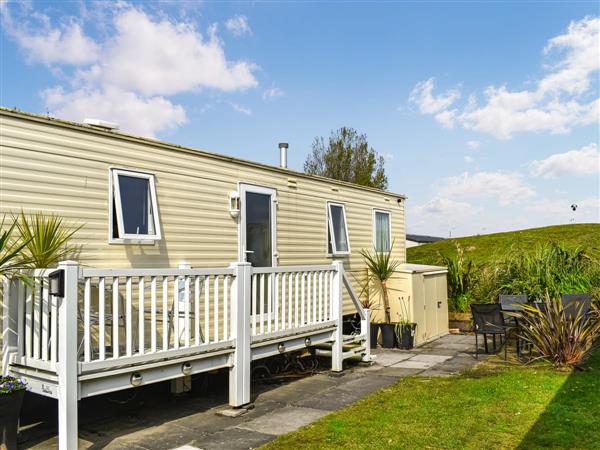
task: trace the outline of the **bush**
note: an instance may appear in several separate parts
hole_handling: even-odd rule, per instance
[[[464,255],[464,249],[456,242],[456,254],[451,255],[445,254],[439,254],[443,265],[447,267],[448,271],[447,278],[448,288],[449,306],[452,311],[459,312],[468,312],[471,299],[471,289],[474,278],[475,267],[472,261],[466,259]]]
[[[600,282],[600,261],[580,247],[568,248],[557,243],[550,243],[538,246],[531,254],[522,254],[516,253],[510,254],[498,263],[498,271],[496,275],[496,282],[501,292],[509,294],[527,294],[531,302],[544,300],[546,292],[552,298],[557,298],[564,293],[588,293],[593,292],[597,299]]]
[[[556,366],[572,366],[580,363],[600,336],[600,311],[594,306],[588,316],[581,314],[581,305],[574,318],[567,318],[560,297],[552,301],[546,293],[545,308],[540,309],[532,305],[525,305],[519,319],[521,323],[520,337],[533,346],[533,350],[543,358],[549,360]]]

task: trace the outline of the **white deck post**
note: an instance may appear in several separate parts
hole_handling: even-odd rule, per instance
[[[232,365],[229,376],[229,404],[234,407],[238,407],[250,403],[251,349],[250,322],[251,284],[252,268],[250,263],[238,262],[230,266],[234,271],[235,280],[232,285],[231,306],[231,336],[235,341],[235,350],[232,356]]]
[[[79,264],[75,261],[62,261],[58,267],[64,271],[64,296],[59,303],[59,332],[59,342],[57,371],[58,375],[58,402],[59,422],[58,426],[59,450],[70,450],[77,449],[78,441],[78,321],[77,323]]]
[[[339,372],[343,370],[343,286],[343,281],[344,269],[343,262],[339,261],[334,261],[333,264],[335,268],[332,290],[333,306],[332,304],[333,315],[332,319],[337,322],[335,331],[334,332],[334,341],[332,345],[332,371]]]
[[[178,312],[178,317],[173,317],[173,325],[177,320],[177,327],[178,333],[173,337],[176,341],[180,342],[183,338],[189,325],[186,321],[183,315],[186,307],[186,302],[185,289],[186,281],[185,276],[181,276],[176,279],[177,296],[178,308],[174,308],[173,310]],[[171,380],[170,387],[171,393],[177,395],[192,391],[192,380],[190,375],[184,376]],[[178,265],[178,269],[191,269],[192,267],[190,263],[186,262],[183,262]]]
[[[2,352],[2,375],[7,375],[12,355],[16,353],[18,349],[18,340],[19,336],[18,321],[18,283],[22,282],[18,280],[4,280],[3,291],[3,316],[2,341],[3,345]]]
[[[366,341],[365,342],[365,350],[361,360],[364,362],[371,362],[370,345],[370,319],[371,313],[369,309],[364,309],[365,317],[364,319],[361,319],[361,335],[365,336]]]

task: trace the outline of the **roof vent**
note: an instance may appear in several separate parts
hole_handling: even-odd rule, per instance
[[[279,143],[280,157],[280,167],[285,168],[287,168],[287,151],[289,146],[288,143]]]
[[[86,118],[83,122],[84,124],[99,128],[106,130],[118,130],[120,126],[116,123],[106,121],[98,119]]]

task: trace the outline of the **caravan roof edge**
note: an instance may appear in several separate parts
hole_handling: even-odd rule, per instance
[[[362,190],[388,195],[399,198],[406,199],[405,195],[334,179],[315,175],[308,174],[290,169],[268,164],[256,162],[199,149],[170,143],[117,131],[99,129],[91,126],[80,123],[22,111],[15,109],[0,106],[0,116],[9,116],[66,128],[71,128],[80,131],[118,139],[122,139],[149,145],[161,147],[169,150],[200,154],[206,157],[242,164],[248,166],[260,168],[282,173],[292,176],[306,178]]]

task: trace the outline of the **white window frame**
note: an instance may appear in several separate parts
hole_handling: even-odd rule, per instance
[[[348,231],[348,224],[346,212],[345,208],[345,204],[337,202],[331,201],[326,201],[326,216],[327,220],[326,235],[326,250],[327,256],[347,256],[351,254],[351,248],[350,239]],[[345,228],[346,240],[348,244],[348,251],[337,251],[336,246],[335,237],[333,229],[333,225],[331,215],[331,206],[337,206],[342,208],[343,215]],[[329,252],[329,243],[331,243],[331,252]],[[331,237],[331,240],[328,239]]]
[[[377,232],[376,225],[376,213],[388,214],[389,228],[389,244],[391,250],[392,242],[392,215],[391,211],[383,209],[373,208],[372,219],[372,223],[373,245],[373,249],[378,252],[376,245]],[[389,250],[382,253],[388,254]]]
[[[161,240],[161,233],[157,197],[155,183],[155,178],[153,174],[141,171],[127,169],[111,168],[109,170],[109,243],[115,243],[124,244],[131,243],[152,244],[156,241]],[[150,189],[150,198],[153,214],[152,216],[154,224],[155,234],[132,234],[124,232],[124,226],[120,193],[119,177],[120,175],[148,180]],[[113,226],[114,220],[114,211],[116,211],[116,216],[117,228],[119,237],[115,239]]]

